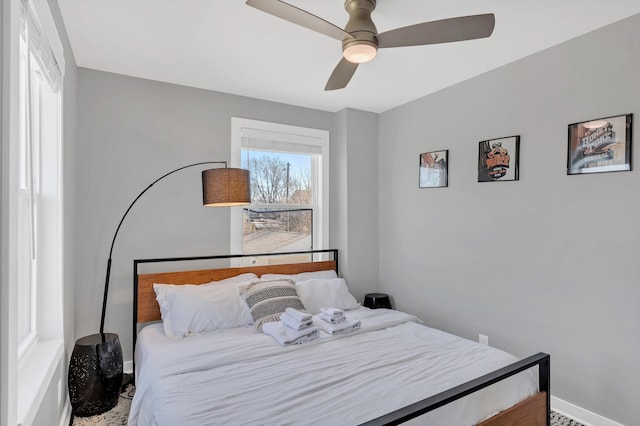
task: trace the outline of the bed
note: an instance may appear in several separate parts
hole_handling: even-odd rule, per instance
[[[264,264],[261,259],[274,259],[273,255],[240,255],[134,260],[134,332],[136,392],[129,417],[129,425],[289,424],[374,425],[402,423],[432,425],[549,425],[549,355],[541,353],[519,360],[507,353],[426,326],[417,317],[395,310],[349,306],[345,313],[349,320],[359,322],[360,328],[348,334],[331,336],[323,332],[318,339],[299,345],[281,346],[270,336],[259,332],[251,325],[220,328],[176,340],[167,329],[169,314],[157,302],[153,284],[171,286],[194,285],[236,285],[240,293],[244,281],[235,278],[251,274],[264,279],[292,277],[303,302],[312,306],[331,300],[341,303],[346,298],[329,299],[328,290],[321,294],[311,286],[334,284],[341,279],[315,277],[330,271],[338,276],[338,250],[280,253],[280,262]],[[165,272],[139,273],[148,265],[179,263],[182,270],[189,261],[210,261],[222,262],[214,268]]]

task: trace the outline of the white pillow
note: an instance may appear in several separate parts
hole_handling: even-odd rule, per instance
[[[241,294],[247,286],[252,282],[258,279],[257,275],[253,273],[245,273],[236,276],[217,281],[213,281],[206,284],[201,284],[206,286],[222,284],[230,283],[232,284],[236,284],[240,290]]]
[[[296,283],[296,289],[301,300],[308,312],[312,314],[320,314],[320,307],[331,307],[343,310],[356,309],[359,305],[356,299],[350,293],[347,287],[345,279],[339,278],[332,278],[330,279],[313,279],[302,281]]]
[[[240,295],[240,286],[248,283],[257,277],[253,274],[244,274],[252,276],[246,276],[241,279],[237,277],[207,284],[197,285],[186,284],[184,285],[154,284],[154,289],[160,308],[165,334],[172,338],[177,339],[194,334],[200,334],[205,332],[247,325],[253,322],[250,310],[244,300]]]
[[[306,272],[295,274],[288,275],[286,274],[263,274],[260,278],[264,280],[283,279],[290,279],[296,282],[309,280],[314,279],[325,279],[338,278],[337,274],[335,270],[324,270],[322,271]]]
[[[236,284],[241,289],[246,286],[254,280],[258,278],[256,274],[252,273],[246,273],[216,281],[212,281],[205,284],[199,284],[199,286],[206,286],[222,284]],[[182,285],[164,284],[154,283],[153,287],[156,294],[156,299],[159,304],[162,318],[166,317],[167,311],[164,301],[166,290],[170,288],[180,287]],[[183,284],[186,285],[196,285],[194,284]]]

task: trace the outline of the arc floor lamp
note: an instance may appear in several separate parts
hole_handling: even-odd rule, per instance
[[[116,238],[126,216],[139,199],[158,182],[179,171],[192,167],[213,164],[223,164],[225,167],[202,170],[202,190],[204,206],[219,206],[226,207],[250,204],[250,183],[248,170],[227,167],[227,161],[208,161],[190,164],[173,170],[157,178],[136,196],[123,215],[117,227],[112,240],[107,264],[100,327],[99,333],[83,337],[77,340],[70,360],[68,375],[69,393],[74,416],[91,416],[108,411],[117,404],[123,376],[123,362],[121,345],[117,333],[104,333],[104,327],[113,250]]]

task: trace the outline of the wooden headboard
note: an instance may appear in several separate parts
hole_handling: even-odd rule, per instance
[[[333,269],[338,273],[338,249],[297,252],[238,255],[208,256],[181,258],[149,259],[134,260],[134,329],[137,324],[161,320],[160,312],[153,288],[153,283],[172,284],[178,285],[185,284],[202,284],[220,280],[245,273],[253,273],[259,276],[267,273],[280,274],[292,274]],[[236,267],[226,267],[220,268],[141,274],[137,273],[141,264],[156,263],[169,264],[173,262],[220,260],[229,260],[245,258],[268,258],[272,261],[278,262],[278,258],[288,261],[302,257],[309,261],[297,261],[293,263],[275,263]],[[331,257],[331,260],[315,260],[314,257]]]
[[[295,252],[208,256],[173,258],[139,259],[134,261],[133,347],[135,351],[137,338],[138,324],[161,320],[160,312],[153,287],[153,283],[172,284],[178,285],[185,284],[202,284],[224,279],[244,273],[254,273],[259,277],[265,273],[282,274],[292,274],[334,269],[338,274],[338,249],[333,249]],[[194,262],[221,261],[226,264],[244,259],[249,259],[257,264],[247,266],[177,271],[173,271],[141,274],[139,272],[140,266],[147,264],[161,264],[162,269],[171,269],[170,264],[181,262]]]

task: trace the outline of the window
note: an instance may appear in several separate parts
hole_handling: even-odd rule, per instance
[[[60,256],[61,236],[60,223],[59,158],[61,131],[60,90],[61,79],[60,70],[47,40],[43,38],[39,24],[26,2],[23,12],[20,39],[19,96],[20,110],[19,118],[18,206],[17,267],[18,295],[18,356],[20,360],[35,345],[50,319],[39,315],[57,308],[48,305],[47,300],[62,300],[52,294],[52,289],[60,288]]]
[[[256,253],[297,251],[328,248],[329,133],[325,131],[237,118],[232,118],[232,166],[249,169],[251,181],[252,204],[242,209],[242,213],[232,214],[231,252]]]
[[[2,149],[3,173],[1,198],[3,247],[2,261],[7,267],[2,272],[2,322],[0,368],[3,379],[0,404],[3,424],[31,424],[63,359],[63,329],[62,172],[62,108],[64,64],[62,45],[46,0],[11,0],[3,3],[3,119]]]

